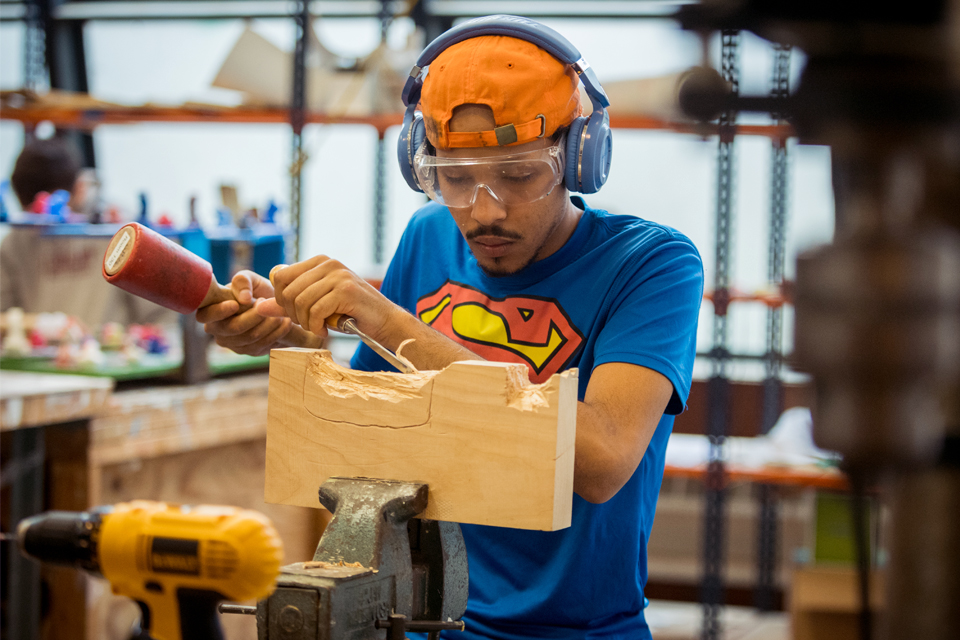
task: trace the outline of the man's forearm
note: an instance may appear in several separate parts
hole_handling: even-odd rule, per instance
[[[574,473],[574,491],[588,502],[601,503],[610,499],[630,478],[649,441],[646,437],[638,443],[624,436],[619,427],[607,413],[583,402],[578,402]]]
[[[403,341],[411,339],[415,341],[403,347],[401,355],[421,370],[440,370],[458,361],[485,359],[434,329],[400,307],[397,307],[395,312],[376,337],[381,344],[395,352]]]
[[[672,394],[673,386],[662,374],[641,366],[617,362],[603,364],[594,369],[583,402],[578,402],[575,454],[574,491],[589,502],[601,503],[610,499],[629,481],[643,457]]]

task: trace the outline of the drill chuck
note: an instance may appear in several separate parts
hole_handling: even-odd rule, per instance
[[[28,518],[20,522],[17,529],[17,535],[21,551],[26,555],[41,562],[77,567],[99,574],[100,568],[97,551],[97,546],[103,511],[78,512],[51,511]]]

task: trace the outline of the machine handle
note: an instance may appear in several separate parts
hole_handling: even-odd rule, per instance
[[[462,620],[454,621],[424,620],[417,620],[407,621],[407,616],[400,614],[391,614],[387,620],[375,620],[375,629],[388,629],[387,640],[403,640],[405,636],[405,631],[416,632],[438,633],[444,630],[454,630],[461,631],[465,630],[465,624]]]
[[[221,627],[217,608],[218,602],[226,598],[216,591],[180,588],[177,592],[180,616],[180,622],[181,640],[224,640],[223,632]]]

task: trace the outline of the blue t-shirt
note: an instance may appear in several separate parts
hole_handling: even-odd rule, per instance
[[[383,282],[382,293],[436,329],[489,360],[527,363],[532,381],[541,382],[554,373],[575,367],[579,369],[579,397],[582,401],[593,369],[605,363],[622,362],[644,366],[663,374],[673,385],[672,397],[636,472],[611,500],[595,505],[573,495],[572,526],[554,533],[462,524],[469,562],[469,598],[465,631],[443,636],[463,640],[491,637],[509,639],[548,638],[650,638],[643,614],[647,563],[646,550],[663,473],[664,455],[674,415],[682,411],[690,388],[703,279],[701,258],[691,241],[675,230],[643,219],[588,208],[578,196],[572,200],[584,212],[572,236],[559,251],[507,277],[489,277],[480,269],[447,208],[431,202],[410,220]],[[392,370],[380,357],[362,344],[352,358],[352,367],[363,370]]]

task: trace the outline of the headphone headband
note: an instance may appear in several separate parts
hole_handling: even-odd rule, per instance
[[[556,31],[538,22],[520,16],[502,15],[493,15],[471,19],[442,34],[427,46],[412,69],[403,89],[402,98],[406,107],[415,106],[419,101],[423,79],[422,70],[436,59],[442,51],[458,43],[471,38],[488,35],[497,35],[517,38],[530,42],[543,49],[560,61],[573,67],[583,83],[595,111],[609,106],[609,101],[592,68],[582,57],[578,49]]]

